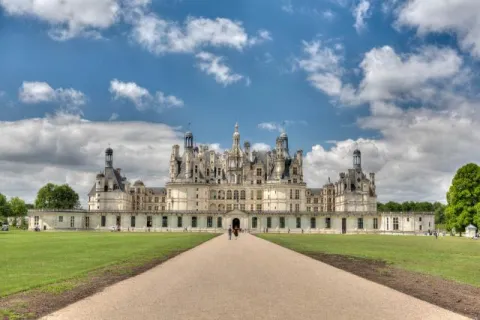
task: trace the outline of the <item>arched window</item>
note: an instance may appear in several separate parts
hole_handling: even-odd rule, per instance
[[[211,190],[210,193],[210,199],[215,200],[216,200],[217,196],[217,195],[215,190]]]
[[[241,200],[245,200],[246,196],[245,190],[241,190],[240,194],[240,198]]]
[[[227,192],[227,200],[231,200],[232,198],[232,192],[233,191],[229,190]]]
[[[234,193],[234,198],[233,196],[234,200],[238,200],[239,199],[239,195],[238,190],[235,190]]]

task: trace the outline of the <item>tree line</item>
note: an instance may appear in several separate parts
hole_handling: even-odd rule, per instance
[[[58,185],[52,183],[48,183],[39,189],[34,204],[27,203],[22,199],[18,197],[13,197],[9,199],[0,192],[0,218],[5,221],[7,217],[15,217],[17,218],[26,216],[28,212],[28,209],[77,209],[81,208],[78,195],[68,184]],[[14,223],[16,223],[16,219],[14,219]]]
[[[435,212],[435,224],[441,224],[445,223],[445,211],[446,205],[439,202],[422,202],[406,201],[401,203],[390,201],[386,203],[377,202],[377,211],[382,212]]]

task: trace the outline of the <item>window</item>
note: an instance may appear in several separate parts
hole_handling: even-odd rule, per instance
[[[299,212],[300,210],[300,205],[299,204],[295,204],[295,212]]]
[[[232,209],[232,204],[227,204],[227,211],[231,211]]]
[[[105,227],[106,225],[106,216],[101,216],[101,227]]]
[[[261,190],[257,190],[257,198],[256,196],[257,200],[261,200],[262,199],[262,195],[263,191]]]
[[[164,228],[168,227],[168,217],[166,216],[162,216],[162,227]]]
[[[207,216],[207,228],[212,228],[213,226],[213,217],[209,216],[208,218]]]
[[[227,200],[231,200],[232,198],[232,192],[233,191],[229,190],[227,192],[227,198],[226,196]]]
[[[168,189],[168,196],[170,199],[171,195],[171,189]]]
[[[256,171],[256,176],[261,177],[262,175],[262,169],[261,168],[257,168]]]
[[[419,222],[423,221],[422,220],[422,217],[419,217]]]
[[[254,192],[252,189],[250,193],[251,193],[251,200],[255,199],[254,198]]]
[[[165,197],[162,197],[162,198],[161,202],[164,203],[165,203]]]
[[[293,181],[294,185],[295,184],[298,182],[296,178],[294,178]]]
[[[241,190],[240,194],[240,198],[241,200],[245,200],[246,196],[245,194],[245,190]]]
[[[293,191],[294,190],[290,189],[289,196],[290,199],[293,199]]]
[[[85,228],[89,228],[90,226],[90,222],[89,224],[90,220],[90,217],[86,216],[88,217],[85,217]]]
[[[218,228],[222,228],[222,217],[218,217],[217,220],[217,226]]]
[[[318,204],[318,198],[314,198],[314,204]]]
[[[310,204],[311,202],[311,198],[307,198],[307,204]]]
[[[318,207],[315,206],[314,208],[314,212],[318,212]]]
[[[158,211],[158,208],[160,207],[156,206],[154,208],[155,211]]]
[[[389,228],[389,219],[387,216],[386,221],[386,229],[388,232]]]
[[[206,175],[209,176],[210,175],[210,171],[208,167],[206,170]]]
[[[419,230],[422,231],[422,225],[419,225]]]
[[[73,216],[71,216],[70,222],[70,226],[72,229],[75,225],[75,217]]]
[[[407,222],[409,222],[409,217],[407,217]]]
[[[358,218],[357,223],[357,228],[359,229],[363,229],[363,218]]]
[[[373,229],[378,229],[378,218],[373,218]]]
[[[240,210],[245,211],[245,204],[240,204]]]
[[[158,203],[159,199],[159,197],[155,197],[155,202]]]
[[[148,210],[151,211],[152,210],[152,206],[148,206]]]
[[[302,218],[298,217],[296,219],[296,228],[301,228],[301,219]]]
[[[196,194],[196,199],[198,199],[198,194]]]
[[[193,216],[191,222],[192,222],[191,225],[192,223],[192,228],[196,228],[197,226],[197,217],[195,216]]]
[[[195,177],[195,183],[199,182],[198,181],[197,177]]]
[[[234,193],[234,198],[233,196],[234,200],[238,200],[239,198],[239,194],[238,190],[235,190]]]
[[[311,207],[309,205],[307,208],[307,212],[311,212]]]
[[[312,217],[310,220],[310,228],[315,229],[316,227],[316,218]]]
[[[165,211],[165,206],[161,206],[161,210],[164,211]]]
[[[280,222],[279,220],[280,224],[280,228],[285,228],[285,217],[281,217],[279,218]]]
[[[37,225],[39,224],[39,216],[35,216],[34,219],[34,224]]]
[[[152,216],[147,216],[147,227],[149,228],[153,226],[152,221]]]
[[[330,229],[331,227],[331,219],[332,218],[329,217],[325,218],[325,227],[326,229]]]
[[[238,204],[234,203],[236,204],[233,204],[233,209],[238,209]]]
[[[257,185],[261,185],[262,181],[260,180],[256,180],[256,183]]]
[[[252,217],[252,228],[257,228],[257,224],[258,220],[257,217]]]
[[[399,230],[399,224],[398,217],[394,217],[393,220],[393,230]]]
[[[183,220],[181,216],[178,216],[177,219],[177,227],[179,228],[183,227]]]
[[[297,167],[293,167],[293,175],[297,175]]]
[[[63,222],[63,216],[59,216],[58,219],[59,222]]]
[[[198,173],[198,167],[199,166],[195,165],[195,173]]]
[[[256,210],[258,211],[262,211],[262,205],[261,204],[257,204],[256,206]]]
[[[295,190],[295,199],[300,199],[300,190]]]
[[[131,227],[135,227],[136,221],[136,217],[135,216],[131,216]]]
[[[254,206],[252,203],[250,206],[250,211],[253,211],[254,210]]]
[[[293,210],[293,204],[290,204],[289,207],[289,211],[292,212]]]
[[[431,222],[429,222],[429,227],[431,227]]]

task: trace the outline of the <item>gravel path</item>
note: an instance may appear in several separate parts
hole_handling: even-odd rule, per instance
[[[461,316],[404,294],[348,273],[248,234],[240,234],[239,239],[229,241],[226,235],[215,238],[142,274],[116,284],[99,293],[71,305],[44,318],[49,320],[60,319],[83,320],[108,319],[227,319],[316,319],[467,319]]]

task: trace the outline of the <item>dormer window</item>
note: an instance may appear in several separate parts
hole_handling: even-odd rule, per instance
[[[293,167],[293,175],[297,175],[297,167]]]

